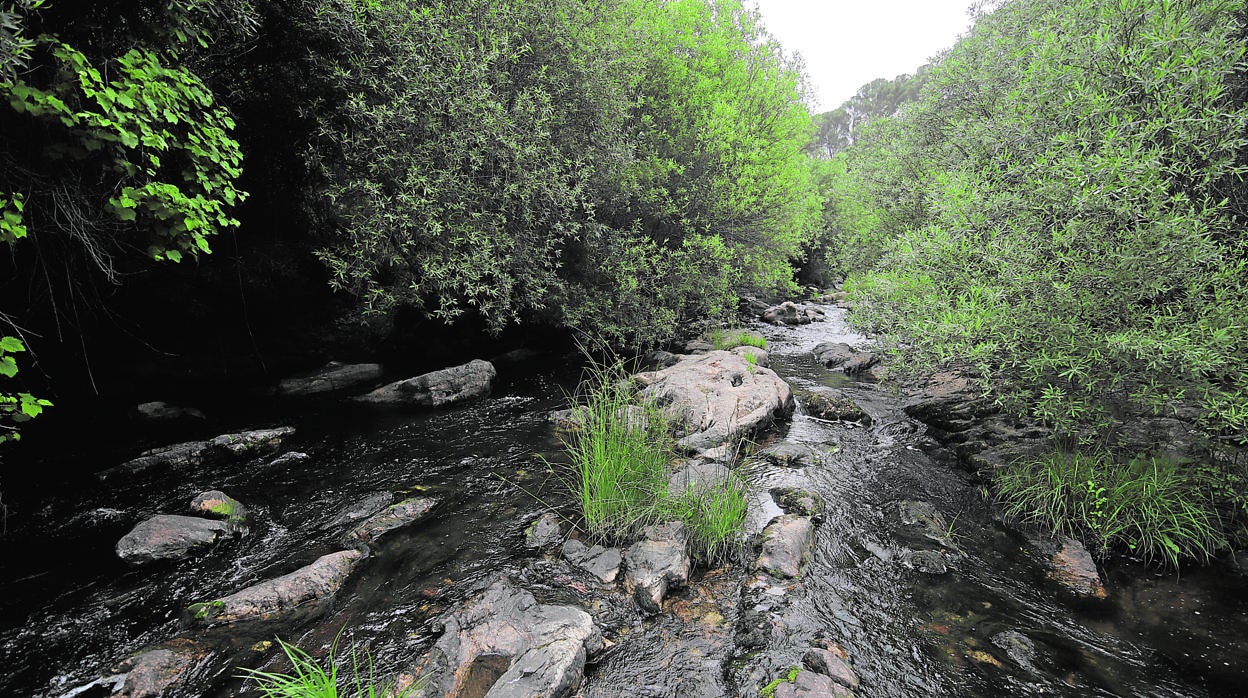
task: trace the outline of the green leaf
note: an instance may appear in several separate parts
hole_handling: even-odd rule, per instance
[[[23,352],[26,350],[25,346],[18,338],[11,336],[0,337],[0,352],[14,353]]]

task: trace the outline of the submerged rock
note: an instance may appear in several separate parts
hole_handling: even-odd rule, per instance
[[[1049,561],[1051,567],[1046,576],[1060,583],[1069,590],[1078,595],[1103,599],[1107,597],[1107,592],[1101,579],[1095,562],[1086,547],[1078,541],[1067,537],[1062,537],[1055,543],[1045,541],[1043,548],[1052,552]]]
[[[309,454],[302,452],[293,451],[282,454],[268,463],[269,467],[278,467],[300,462],[310,459]]]
[[[618,548],[606,548],[598,544],[588,547],[578,539],[569,539],[564,542],[562,550],[565,558],[571,563],[592,574],[605,583],[610,584],[614,583],[618,576],[623,560],[623,556]]]
[[[247,518],[247,511],[246,507],[233,498],[218,490],[212,490],[201,493],[191,500],[190,507],[192,513],[205,516],[216,516],[228,521],[241,522]]]
[[[1035,644],[1030,638],[1015,630],[1007,630],[993,636],[991,640],[994,645],[1005,651],[1008,657],[1021,667],[1033,672],[1037,671],[1035,663],[1037,655]]]
[[[386,385],[354,399],[363,402],[378,404],[396,404],[438,407],[465,401],[487,395],[497,374],[493,365],[487,361],[476,359],[469,363],[432,372]]]
[[[209,444],[207,441],[190,441],[144,451],[138,457],[119,465],[101,472],[97,475],[102,479],[109,479],[118,475],[129,475],[156,468],[195,465],[202,463]]]
[[[815,647],[807,650],[803,656],[803,663],[806,668],[816,673],[829,677],[835,682],[851,690],[856,690],[859,686],[859,679],[842,653],[822,648]]]
[[[797,397],[807,415],[820,419],[835,421],[859,422],[870,426],[872,420],[868,414],[864,411],[851,399],[839,391],[829,388],[819,388],[800,392]]]
[[[809,517],[786,514],[775,519],[764,528],[762,548],[754,568],[778,577],[797,578],[801,576],[804,565],[808,562],[814,541],[814,525]]]
[[[344,541],[347,545],[354,545],[371,543],[392,530],[412,524],[425,518],[438,502],[430,498],[409,498],[387,507],[371,516],[365,521],[354,528],[345,536]]]
[[[144,651],[124,661],[112,670],[118,673],[124,673],[125,677],[119,690],[114,694],[112,698],[157,698],[168,695],[187,678],[188,673],[208,654],[206,650],[193,642],[175,640],[164,646]]]
[[[562,527],[559,517],[552,512],[546,512],[530,524],[525,530],[525,544],[527,548],[537,549],[556,546],[563,537]]]
[[[659,612],[663,600],[670,590],[683,586],[687,583],[691,569],[691,562],[687,546],[688,535],[683,522],[670,522],[665,524],[649,526],[643,533],[646,538],[630,546],[624,556],[626,571],[625,584],[641,607],[646,611]]]
[[[157,515],[138,524],[116,544],[117,555],[127,563],[140,564],[157,560],[182,558],[195,549],[211,545],[232,529],[225,522],[195,517],[171,515]]]
[[[821,521],[825,511],[825,503],[822,496],[818,493],[798,488],[784,487],[770,489],[770,494],[778,506],[787,514],[792,514],[811,518],[815,522]]]
[[[900,560],[904,566],[926,574],[937,575],[944,574],[949,570],[944,557],[940,552],[931,550],[922,550],[916,551],[908,550],[901,554]]]
[[[278,395],[289,396],[307,396],[362,388],[370,384],[375,384],[384,374],[383,366],[375,363],[348,364],[332,361],[307,376],[287,378],[280,381],[276,391]]]
[[[805,444],[784,441],[777,444],[768,449],[762,454],[769,462],[782,467],[809,467],[819,465],[823,462],[821,454],[814,448]]]
[[[742,356],[725,351],[712,351],[706,354],[685,357],[678,363],[663,370],[638,374],[633,380],[643,387],[642,397],[656,401],[671,413],[675,421],[686,433],[677,443],[680,447],[693,452],[709,449],[771,425],[777,418],[789,414],[795,405],[789,385],[769,369],[749,366]]]
[[[350,575],[354,567],[363,556],[359,550],[345,550],[323,556],[312,563],[291,573],[253,585],[233,594],[207,602],[193,604],[188,609],[195,620],[205,623],[230,623],[247,619],[267,619],[292,610],[306,603],[317,601],[336,593]]]
[[[372,516],[391,504],[394,499],[394,494],[390,492],[377,492],[368,495],[343,509],[333,518],[320,526],[321,530],[330,529],[350,524]]]
[[[133,411],[135,416],[141,421],[152,422],[173,422],[187,420],[206,420],[206,416],[200,409],[177,406],[161,401],[152,401],[136,405]]]
[[[591,616],[577,608],[539,604],[529,592],[515,588],[510,582],[501,578],[446,619],[443,634],[426,658],[421,675],[429,681],[414,694],[425,698],[448,696],[498,698],[567,698],[579,687],[588,655],[602,649],[601,635]]]

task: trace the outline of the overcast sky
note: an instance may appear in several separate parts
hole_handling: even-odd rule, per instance
[[[833,110],[854,94],[860,86],[877,78],[891,78],[902,73],[912,73],[930,57],[953,44],[970,23],[966,11],[973,0],[746,0],[756,3],[762,13],[765,25],[788,51],[800,53],[805,59],[816,93],[817,111]]]

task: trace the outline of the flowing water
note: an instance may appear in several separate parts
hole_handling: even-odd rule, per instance
[[[144,647],[180,636],[198,642],[207,653],[187,684],[186,695],[246,695],[236,666],[281,667],[259,642],[281,636],[322,657],[333,642],[366,650],[379,677],[410,668],[436,638],[439,617],[500,572],[511,574],[542,598],[592,607],[615,645],[587,669],[585,696],[691,696],[746,692],[750,675],[769,677],[796,663],[814,636],[833,638],[845,646],[862,681],[862,696],[997,696],[1004,695],[1213,696],[1248,695],[1248,597],[1243,580],[1214,570],[1185,570],[1181,579],[1121,559],[1107,567],[1109,601],[1076,601],[1044,576],[1043,560],[1024,537],[994,520],[971,477],[945,457],[901,410],[902,400],[880,384],[851,381],[818,365],[809,350],[823,340],[868,344],[845,325],[841,310],[828,309],[830,321],[797,328],[766,328],[773,368],[796,388],[826,385],[842,389],[874,418],[871,428],[822,422],[798,412],[772,438],[810,445],[825,455],[823,465],[796,470],[754,463],[745,469],[754,492],[795,483],[820,492],[828,508],[805,578],[783,594],[784,635],[755,653],[735,652],[731,639],[743,570],[707,571],[667,614],[645,620],[617,596],[583,592],[578,584],[558,584],[562,568],[523,547],[523,528],[549,505],[571,515],[570,501],[540,456],[558,454],[546,414],[565,405],[568,369],[536,369],[503,382],[489,399],[439,412],[365,410],[342,403],[314,404],[260,417],[299,428],[283,449],[308,452],[306,461],[270,467],[271,457],[242,463],[195,466],[119,481],[45,479],[43,489],[18,495],[0,550],[4,587],[0,599],[0,696],[108,696],[112,666]],[[438,497],[442,502],[428,522],[387,534],[332,601],[279,621],[200,629],[191,628],[184,607],[295,569],[339,548],[340,531],[323,528],[343,507],[378,491]],[[196,492],[219,487],[255,511],[249,534],[185,561],[133,568],[117,560],[112,547],[135,523],[155,513],[183,513]],[[917,545],[895,519],[902,501],[928,501],[943,515],[960,555],[946,575],[928,575],[899,564],[905,549]],[[1035,653],[1010,654],[1001,636],[1029,639]],[[711,627],[688,621],[714,616]]]

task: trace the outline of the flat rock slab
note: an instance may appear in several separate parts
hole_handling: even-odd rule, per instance
[[[814,525],[809,517],[787,514],[774,519],[764,530],[762,548],[754,569],[762,570],[776,577],[797,578],[801,576],[802,570],[810,555],[814,542]]]
[[[630,546],[624,556],[626,572],[625,584],[643,610],[656,613],[660,611],[662,601],[670,590],[683,586],[687,583],[691,569],[691,562],[687,546],[688,534],[682,522],[671,522],[652,526],[644,530],[645,539]]]
[[[279,428],[252,430],[217,436],[208,442],[205,454],[214,458],[226,459],[247,457],[276,450],[284,439],[295,432],[294,427],[277,427]]]
[[[766,450],[762,455],[771,463],[784,467],[809,467],[823,464],[823,458],[819,451],[812,447],[805,444],[790,442],[781,442]]]
[[[854,695],[850,689],[838,683],[831,678],[812,671],[800,670],[796,676],[794,681],[782,683],[776,686],[774,693],[775,698],[850,698]]]
[[[539,604],[529,592],[519,589],[501,578],[446,619],[442,636],[426,658],[421,675],[428,682],[414,694],[423,698],[441,697],[462,698],[567,698],[579,687],[588,655],[602,648],[601,635],[591,616],[577,608]]]
[[[207,623],[227,623],[250,619],[268,619],[289,611],[301,605],[328,597],[339,590],[363,555],[359,550],[345,550],[323,556],[312,563],[291,573],[246,588],[233,594],[208,602],[194,604],[188,609],[196,620]]]
[[[618,576],[623,560],[623,556],[618,548],[607,548],[596,544],[588,547],[578,539],[568,539],[564,544],[562,549],[564,557],[574,565],[592,574],[605,583],[610,584],[614,583]]]
[[[712,351],[705,354],[684,357],[679,363],[659,371],[636,374],[634,381],[642,387],[642,398],[652,399],[669,411],[677,425],[686,434],[677,441],[681,448],[694,453],[712,448],[770,426],[776,419],[791,413],[795,403],[789,385],[770,369],[750,366],[741,355],[725,351]]]
[[[373,542],[392,530],[412,524],[425,518],[438,502],[435,498],[409,498],[379,511],[351,530],[343,540],[350,545]]]
[[[363,388],[375,383],[385,374],[381,364],[371,363],[349,364],[332,361],[308,376],[287,378],[280,381],[276,392],[280,395],[289,396],[308,396]]]
[[[128,563],[139,564],[165,559],[183,558],[195,549],[211,545],[232,530],[226,522],[195,517],[171,515],[157,515],[138,524],[116,544],[116,551],[119,557]]]
[[[390,492],[377,492],[368,495],[340,510],[336,516],[320,526],[321,531],[348,525],[372,516],[393,503],[394,499],[394,494]]]
[[[845,343],[826,342],[815,346],[812,352],[817,360],[829,369],[838,369],[845,373],[850,375],[862,372],[879,363],[879,357],[872,352],[860,351]]]
[[[100,472],[97,476],[105,480],[121,475],[130,475],[158,468],[195,465],[203,462],[204,455],[208,447],[208,441],[190,441],[148,450],[131,460]]]
[[[476,359],[466,364],[436,371],[386,385],[355,399],[359,401],[377,404],[404,405],[416,405],[430,407],[440,407],[484,396],[489,393],[497,374],[493,365],[487,361]]]

